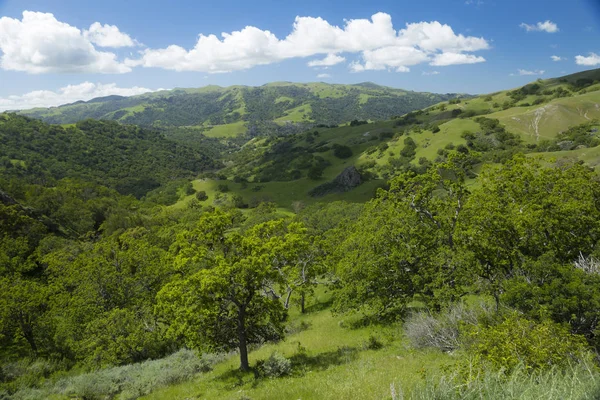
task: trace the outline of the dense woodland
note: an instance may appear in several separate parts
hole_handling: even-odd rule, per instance
[[[131,194],[138,198],[146,195],[149,191],[177,178],[191,178],[203,171],[213,169],[219,166],[210,152],[200,145],[193,146],[168,140],[159,132],[130,125],[121,125],[115,122],[105,121],[85,120],[65,128],[14,114],[0,115],[0,142],[3,148],[0,157],[2,179],[13,179],[48,186],[64,178],[76,178],[103,185],[117,190],[122,194]]]
[[[380,131],[374,140],[365,136],[355,145],[380,147],[393,137],[403,143],[401,153],[390,157],[387,167],[361,168],[363,179],[381,179],[385,183],[366,204],[338,201],[294,207],[294,212],[285,212],[267,200],[250,207],[242,201],[207,201],[207,195],[192,188],[192,177],[214,175],[223,160],[240,168],[223,169],[245,185],[277,180],[313,179],[316,185],[329,161],[319,155],[328,151],[334,159],[348,160],[356,147],[319,143],[319,133],[312,130],[294,137],[269,138],[255,170],[243,176],[241,166],[258,154],[252,146],[222,160],[206,149],[207,142],[188,143],[153,130],[103,121],[85,120],[64,128],[13,114],[0,114],[0,398],[27,398],[24,389],[40,390],[64,376],[178,356],[194,368],[185,379],[212,368],[211,360],[233,353],[242,372],[252,371],[255,381],[293,374],[312,361],[299,341],[297,354],[289,359],[278,354],[253,365],[248,353],[266,344],[279,343],[304,327],[295,325],[290,316],[307,314],[317,293],[331,292],[331,313],[348,316],[354,330],[364,326],[403,327],[411,346],[461,354],[451,365],[460,388],[467,388],[492,370],[504,379],[519,370],[529,377],[568,376],[569,368],[585,368],[595,380],[600,339],[600,180],[594,170],[581,162],[551,162],[524,154],[596,147],[595,122],[570,127],[554,139],[528,145],[493,118],[475,117],[479,130],[463,132],[464,145],[441,148],[435,160],[415,160],[419,130],[437,126],[416,120],[420,113],[393,120],[394,132]],[[112,398],[120,393],[115,382],[107,393],[70,393],[83,398]],[[363,348],[376,351],[385,346],[381,339],[372,336]],[[177,207],[164,207],[193,194],[194,199]],[[219,188],[225,199],[228,188],[224,182]],[[184,351],[194,350],[204,364]],[[141,391],[124,398],[148,394]],[[221,142],[223,154],[230,150]]]

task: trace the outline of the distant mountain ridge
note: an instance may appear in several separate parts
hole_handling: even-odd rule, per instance
[[[235,136],[242,133],[264,134],[294,125],[304,130],[309,125],[335,125],[356,119],[369,120],[383,120],[432,105],[459,96],[453,93],[443,94],[410,91],[382,86],[369,82],[351,85],[318,83],[273,82],[259,87],[241,86],[220,87],[214,85],[191,89],[179,88],[129,97],[117,96],[108,96],[51,108],[43,108],[21,111],[23,115],[41,119],[47,123],[70,124],[89,118],[109,120],[149,127],[193,127],[210,136]]]

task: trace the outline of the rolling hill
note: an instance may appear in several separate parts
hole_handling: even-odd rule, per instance
[[[4,181],[15,180],[25,183],[51,185],[64,178],[84,180],[109,187],[127,195],[133,195],[139,198],[158,187],[172,185],[178,180],[192,179],[202,171],[220,167],[220,163],[214,159],[211,151],[196,145],[192,146],[168,140],[159,132],[130,125],[124,125],[111,121],[86,120],[67,127],[52,125],[20,115],[5,113],[0,116],[0,187]]]
[[[401,116],[371,122],[356,118],[342,125],[324,124],[293,134],[244,136],[234,140],[211,139],[91,118],[61,127],[13,113],[0,114],[0,293],[2,294],[0,398],[466,398],[462,387],[477,398],[598,398],[598,371],[592,361],[597,354],[598,304],[600,304],[596,257],[600,217],[598,181],[586,167],[545,168],[529,163],[519,153],[545,158],[544,164],[583,162],[594,169],[600,164],[600,69],[472,98],[453,98]],[[488,356],[488,338],[475,346],[464,335],[489,337],[496,358],[471,360]],[[451,331],[449,340],[430,341],[432,326]],[[477,179],[482,166],[508,162],[485,179]],[[271,308],[282,312],[247,319],[244,309],[253,313]],[[480,269],[493,252],[493,278]],[[244,329],[255,335],[249,348],[244,338],[232,339]],[[246,366],[229,349],[250,351]],[[179,335],[183,332],[197,350],[211,352],[195,355]],[[308,111],[308,106],[296,107],[287,115],[296,117]],[[480,371],[483,378],[457,375],[456,371]],[[259,296],[261,303],[244,303],[236,312],[236,303]],[[390,185],[376,200],[368,202],[378,188]],[[27,327],[19,324],[25,314],[32,321]],[[520,260],[505,271],[505,260]],[[164,322],[176,328],[171,337]]]
[[[475,97],[454,97],[403,115],[390,117],[392,107],[382,110],[377,121],[359,120],[367,114],[351,114],[342,104],[364,105],[363,112],[378,102],[409,100],[419,96],[420,101],[433,102],[439,95],[419,94],[381,87],[373,84],[343,85],[273,83],[260,88],[232,87],[228,88],[210,87],[156,93],[128,98],[112,97],[50,109],[24,112],[29,114],[42,113],[44,119],[64,123],[88,116],[106,117],[108,108],[145,101],[147,105],[131,107],[145,110],[122,115],[119,121],[142,122],[140,118],[156,113],[172,114],[157,109],[157,104],[171,104],[163,110],[176,110],[178,106],[197,104],[212,97],[220,101],[230,100],[229,109],[237,109],[239,120],[228,124],[173,127],[166,130],[166,137],[184,145],[199,140],[215,140],[199,145],[204,149],[218,145],[217,139],[203,139],[207,135],[226,137],[245,133],[252,123],[255,131],[215,150],[211,155],[225,166],[220,171],[203,173],[192,183],[195,190],[207,192],[209,204],[235,203],[251,207],[262,201],[271,201],[289,210],[294,202],[306,204],[339,200],[363,202],[372,197],[377,187],[383,186],[389,177],[406,170],[422,171],[434,162],[444,160],[450,152],[457,150],[469,155],[469,171],[474,178],[483,164],[502,162],[520,152],[553,160],[560,159],[581,160],[593,167],[600,165],[600,153],[597,149],[600,112],[600,70],[596,69],[558,78],[536,81],[522,87]],[[338,190],[330,184],[348,167],[356,167],[363,178],[357,188]],[[319,121],[333,122],[325,114],[334,110],[315,105],[321,100],[330,107],[338,102],[338,115],[332,125],[315,123]],[[255,127],[276,126],[284,130],[291,125],[290,134],[272,135]],[[179,207],[195,200],[190,194],[174,206]],[[192,116],[193,108],[180,110],[184,119]],[[18,157],[8,157],[13,164]],[[353,123],[337,124],[352,119]],[[204,111],[211,109],[207,101]],[[213,119],[212,123],[228,121]],[[150,121],[151,126],[161,121]]]
[[[440,94],[413,92],[381,86],[371,83],[348,85],[317,83],[300,83],[277,82],[258,87],[236,86],[227,87],[209,86],[196,89],[176,89],[130,97],[112,96],[45,109],[22,110],[21,114],[57,124],[67,124],[90,118],[113,120],[128,124],[157,127],[190,127],[208,136],[217,137],[227,137],[236,136],[247,132],[252,136],[274,133],[296,133],[316,124],[337,125],[357,118],[367,120],[383,120],[456,97],[456,94]]]
[[[450,152],[457,149],[471,155],[471,176],[475,176],[483,164],[501,162],[520,152],[553,160],[561,159],[580,160],[595,168],[600,164],[600,152],[596,146],[600,137],[598,133],[600,126],[600,69],[553,79],[540,80],[516,89],[465,99],[456,98],[388,120],[364,124],[314,128],[302,134],[276,138],[257,137],[244,144],[239,151],[226,156],[226,168],[220,171],[218,177],[209,175],[193,183],[197,189],[206,191],[210,198],[219,197],[218,186],[226,184],[231,195],[238,195],[247,203],[253,204],[262,199],[276,202],[281,207],[289,208],[298,200],[308,204],[319,201],[347,200],[361,202],[373,196],[376,188],[383,185],[390,176],[409,169],[420,172],[433,162],[444,160]],[[347,192],[333,190],[320,198],[309,195],[316,187],[332,181],[348,166],[355,166],[365,178],[361,185]],[[336,157],[336,148],[341,146],[351,149],[347,157]],[[311,168],[320,170],[321,175],[310,177]]]

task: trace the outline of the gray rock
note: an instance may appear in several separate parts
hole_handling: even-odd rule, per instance
[[[361,181],[361,176],[358,170],[353,166],[351,166],[346,168],[334,179],[334,183],[338,186],[343,190],[349,190],[361,184],[362,180]]]
[[[343,192],[348,191],[361,184],[362,180],[359,171],[353,166],[351,166],[346,168],[332,181],[320,185],[309,191],[309,195],[313,197],[319,197],[330,193]]]

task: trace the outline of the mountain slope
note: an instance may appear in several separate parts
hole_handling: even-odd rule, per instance
[[[238,151],[227,156],[225,169],[220,172],[220,180],[206,179],[195,182],[196,189],[207,191],[210,197],[218,196],[217,186],[227,184],[231,195],[237,195],[250,204],[267,199],[287,208],[299,200],[306,203],[337,200],[362,201],[372,196],[376,187],[384,184],[387,178],[402,171],[412,170],[418,173],[435,161],[442,161],[451,152],[457,150],[470,155],[470,174],[474,177],[483,164],[502,162],[520,152],[552,159],[561,158],[581,160],[592,167],[600,165],[599,134],[600,104],[600,69],[555,79],[541,80],[519,88],[466,99],[453,99],[385,121],[336,127],[319,127],[300,134],[277,138],[258,137],[249,141]],[[348,166],[356,166],[363,175],[363,184],[348,192],[332,192],[323,197],[310,197],[315,188],[332,181]],[[336,157],[336,148],[349,148],[348,157]]]
[[[116,189],[123,194],[131,194],[141,198],[149,191],[158,187],[170,184],[178,179],[193,178],[201,171],[218,167],[219,163],[215,161],[209,152],[198,146],[192,146],[167,140],[162,134],[154,130],[121,124],[111,121],[86,120],[65,128],[14,114],[0,114],[0,184],[2,179],[16,179],[24,183],[47,184],[65,178],[76,178],[107,186]]]
[[[343,85],[319,83],[302,84],[283,82],[277,82],[258,87],[234,86],[226,88],[211,86],[195,89],[176,89],[129,97],[112,96],[46,109],[23,110],[21,114],[40,119],[50,123],[67,124],[89,118],[115,120],[123,123],[159,127],[194,127],[208,136],[235,136],[248,131],[252,136],[273,133],[294,133],[313,124],[337,125],[354,119],[381,120],[429,106],[457,96],[453,94],[439,94],[414,92],[390,88],[368,83],[353,85]],[[290,126],[298,126],[295,130]]]

